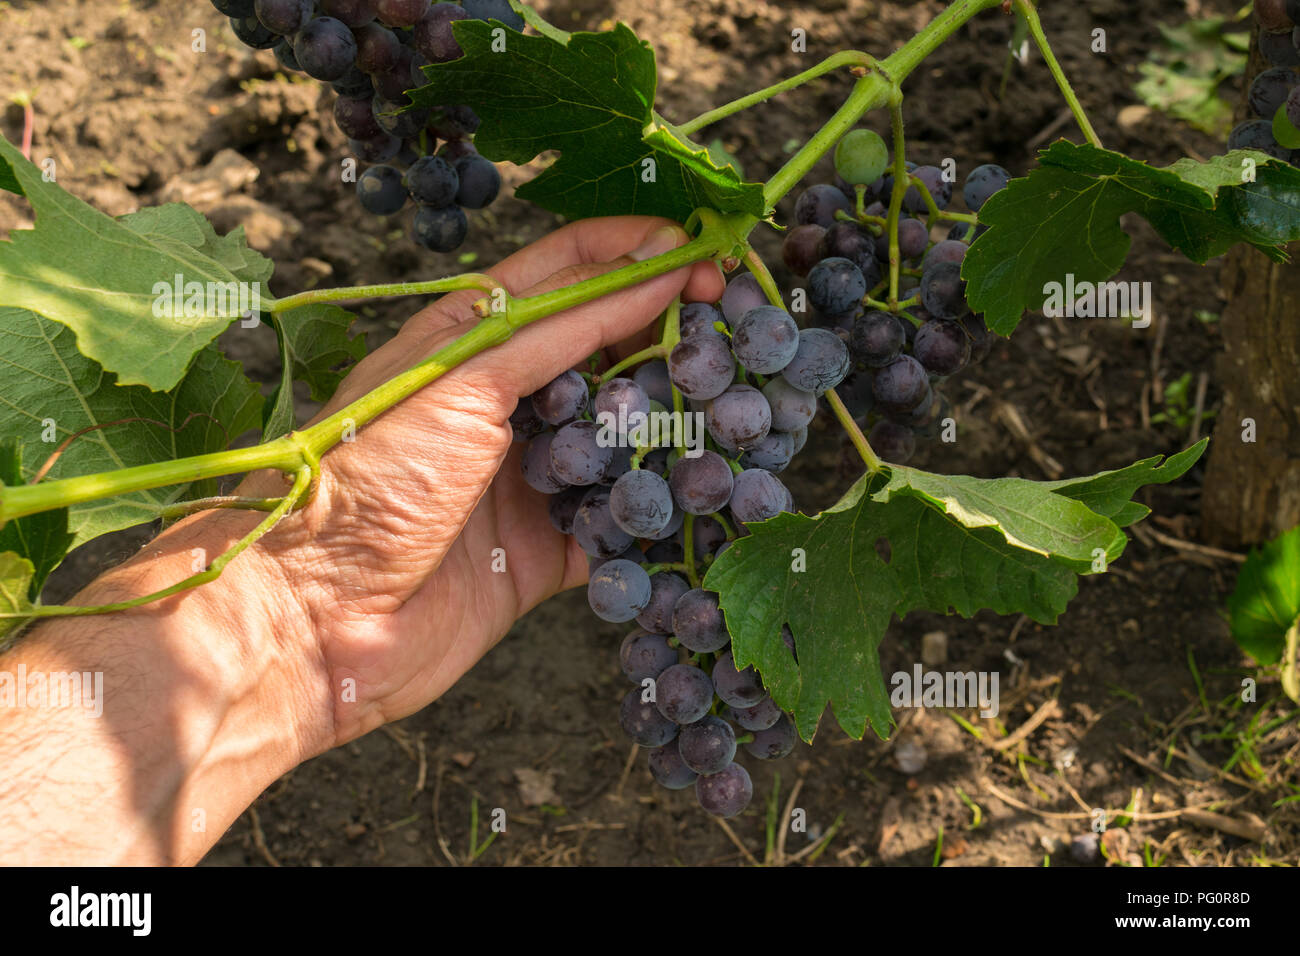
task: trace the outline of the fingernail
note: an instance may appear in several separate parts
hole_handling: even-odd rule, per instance
[[[670,251],[678,246],[685,234],[678,226],[665,226],[654,232],[636,249],[627,255],[632,259],[639,262],[646,260]]]

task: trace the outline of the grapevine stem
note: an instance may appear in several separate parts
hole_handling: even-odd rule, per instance
[[[300,293],[273,301],[269,310],[274,314],[307,305],[379,297],[432,294],[471,289],[476,289],[490,293],[499,288],[501,284],[488,275],[472,273],[431,281],[321,289]]]
[[[889,299],[890,311],[896,311],[898,307],[899,275],[901,260],[898,232],[901,210],[910,180],[906,167],[904,121],[902,110],[903,93],[898,86],[892,90],[889,106],[894,147],[894,180],[888,215],[889,255]]]
[[[772,305],[783,310],[786,307],[776,282],[760,256],[751,247],[745,255],[745,261],[751,272],[755,277],[764,293]]]
[[[665,359],[669,350],[661,343],[646,348],[623,359],[602,373],[592,375],[593,384],[598,385],[615,377],[621,372],[630,367],[655,359]]]
[[[858,51],[844,51],[830,57],[813,67],[776,84],[754,92],[704,113],[676,127],[679,133],[689,135],[726,117],[758,104],[844,66],[860,66],[870,68],[876,62],[868,55]]]
[[[217,509],[237,509],[271,511],[278,507],[281,498],[259,498],[235,496],[219,496],[175,503],[160,508],[159,517],[167,521],[174,520],[206,510]]]
[[[1056,57],[1044,32],[1040,18],[1034,4],[1028,0],[1013,0],[1015,8],[1024,16],[1036,44],[1081,130],[1090,144],[1100,149],[1104,148],[1084,109]]]
[[[683,535],[683,545],[684,561],[686,565],[688,578],[692,588],[699,588],[700,582],[694,554],[693,533],[693,525],[694,515],[689,513],[684,516]]]
[[[860,429],[835,389],[830,389],[825,393],[825,397],[830,405],[836,417],[844,428],[870,473],[877,474],[883,470],[884,464],[871,448],[867,439]]]

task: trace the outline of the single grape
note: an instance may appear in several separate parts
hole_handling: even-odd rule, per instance
[[[336,125],[344,135],[352,139],[366,139],[380,135],[384,132],[375,119],[372,107],[372,97],[359,97],[339,96],[333,104],[333,113]]]
[[[750,310],[769,303],[757,279],[750,273],[743,273],[729,281],[721,299],[719,306],[727,323],[732,327]]]
[[[495,164],[479,155],[470,155],[456,161],[454,167],[459,183],[455,198],[455,203],[463,208],[476,209],[484,208],[492,203],[499,193],[501,185],[501,175]]]
[[[970,341],[960,323],[932,319],[918,329],[913,344],[913,355],[930,374],[942,377],[956,374],[966,367],[970,359]]]
[[[809,273],[807,279],[809,299],[814,308],[826,315],[838,316],[855,309],[869,290],[863,272],[848,259],[836,257],[821,260]]]
[[[880,263],[876,255],[876,238],[852,223],[839,222],[826,231],[821,248],[821,258],[841,258],[848,259],[861,270],[869,291],[879,284],[883,275]]]
[[[965,296],[966,292],[966,283],[961,277],[961,267],[958,263],[944,262],[932,267],[923,274],[921,285],[921,301],[927,311],[936,318],[955,320],[969,311]]]
[[[626,735],[642,747],[660,747],[674,741],[679,729],[678,725],[662,716],[654,704],[643,700],[643,692],[641,687],[630,689],[623,699],[620,709],[620,724]]]
[[[377,0],[376,6],[379,19],[389,26],[394,27],[406,28],[414,26],[430,9],[430,0]]]
[[[929,389],[928,376],[923,366],[914,357],[904,354],[876,372],[873,381],[873,397],[884,408],[905,411],[913,409],[924,399]]]
[[[905,464],[914,454],[916,445],[915,436],[911,428],[882,418],[873,428],[868,436],[868,442],[873,450],[885,461],[895,464]]]
[[[788,230],[782,243],[782,259],[787,268],[796,276],[803,277],[824,256],[821,249],[827,229],[814,223],[805,225],[796,226]]]
[[[940,210],[946,209],[950,203],[953,189],[952,183],[946,179],[942,170],[938,167],[926,165],[917,167],[911,174],[920,180]],[[904,207],[914,213],[922,213],[929,209],[918,186],[912,184],[905,194]]]
[[[631,460],[635,453],[636,449],[627,445],[616,445],[611,448],[612,455],[611,460],[602,473],[599,483],[611,487],[625,474],[631,471]]]
[[[438,2],[429,7],[426,15],[416,24],[412,43],[415,49],[435,63],[447,62],[463,56],[463,50],[455,39],[451,23],[457,20],[469,19],[470,15],[458,5],[447,2]]]
[[[706,715],[698,721],[682,728],[678,737],[679,752],[685,764],[698,774],[717,773],[733,761],[736,750],[736,736],[730,725],[720,718],[712,715]]]
[[[400,138],[409,139],[417,136],[426,123],[429,115],[428,109],[415,108],[401,102],[385,100],[375,95],[370,102],[376,123],[387,132]],[[442,207],[449,204],[446,202],[436,202],[430,201],[426,204]],[[426,159],[434,157],[422,157],[412,164],[412,170]]]
[[[527,441],[544,430],[545,425],[536,414],[528,398],[523,398],[518,401],[516,408],[509,419],[515,441]]]
[[[638,628],[627,635],[622,643],[620,650],[620,662],[623,671],[630,681],[639,685],[645,678],[656,679],[668,667],[678,663],[678,655],[675,649],[669,646],[665,636]]]
[[[368,168],[358,179],[357,192],[360,203],[365,210],[374,215],[386,216],[395,213],[405,206],[408,199],[408,194],[402,182],[402,174],[396,169],[385,164]]]
[[[672,631],[683,646],[695,653],[712,653],[720,650],[728,644],[730,640],[717,594],[698,588],[686,591],[679,597],[672,613]]]
[[[1300,84],[1300,72],[1293,68],[1275,67],[1260,73],[1252,83],[1249,93],[1249,101],[1252,108],[1257,115],[1270,121],[1295,87]]]
[[[645,455],[642,460],[642,468],[666,478],[669,472],[668,461],[671,449],[665,448],[658,448]]]
[[[754,739],[745,745],[747,752],[757,758],[763,760],[778,759],[786,756],[794,750],[798,737],[793,723],[787,715],[783,713],[771,728],[753,733]]]
[[[569,370],[564,372],[538,390],[532,397],[532,404],[535,411],[542,420],[552,425],[560,425],[580,416],[587,410],[589,393],[586,380],[577,371]]]
[[[284,35],[295,33],[310,21],[313,13],[313,0],[255,0],[254,11],[257,18],[268,29],[277,34]]]
[[[1290,151],[1279,145],[1273,135],[1272,122],[1264,120],[1256,120],[1243,123],[1236,127],[1229,136],[1228,146],[1230,150],[1245,149],[1258,150],[1279,159],[1289,160]]]
[[[966,243],[956,240],[946,239],[934,245],[925,255],[922,261],[922,272],[927,271],[934,266],[944,262],[962,263],[969,248]]]
[[[255,16],[250,14],[242,17],[231,17],[229,21],[233,31],[238,39],[246,45],[255,49],[270,49],[280,42],[280,35],[266,28]]]
[[[657,679],[655,688],[656,706],[660,714],[677,724],[692,724],[707,714],[713,700],[714,688],[708,674],[696,667],[685,664],[675,664],[666,669]]]
[[[795,388],[811,392],[819,396],[840,383],[848,373],[851,362],[848,348],[836,333],[818,327],[800,331],[798,335],[798,346],[795,356],[781,371],[781,376]]]
[[[799,329],[793,318],[784,310],[768,304],[751,310],[733,325],[731,345],[736,358],[751,372],[764,375],[778,373],[794,356],[799,344]]]
[[[598,390],[594,402],[594,411],[598,421],[602,415],[610,415],[620,428],[623,422],[627,422],[630,426],[635,426],[638,417],[650,414],[650,398],[641,387],[632,379],[617,377],[603,383]]]
[[[551,495],[548,501],[548,516],[554,528],[562,534],[569,535],[573,533],[574,520],[576,513],[588,490],[586,487],[569,487],[555,494]]]
[[[690,585],[679,575],[669,572],[660,572],[650,576],[652,591],[650,602],[637,616],[637,623],[644,629],[653,633],[667,635],[672,634],[672,613],[678,599],[690,589]]]
[[[667,481],[652,472],[641,470],[630,470],[615,481],[610,493],[611,512],[617,524],[629,534],[639,538],[654,538],[667,528],[673,515],[673,500]]]
[[[531,440],[524,452],[522,459],[522,470],[526,483],[535,490],[548,494],[554,494],[563,490],[568,486],[552,471],[551,464],[550,450],[554,437],[554,433],[544,432]]]
[[[743,766],[733,762],[715,774],[697,777],[695,784],[696,797],[701,807],[712,815],[727,818],[736,816],[748,806],[753,796],[753,786],[750,776]]]
[[[482,20],[496,20],[521,33],[525,27],[525,20],[511,8],[508,0],[462,0],[462,7],[471,18]]]
[[[385,163],[395,158],[402,149],[402,140],[380,129],[378,135],[366,138],[348,138],[348,149],[359,159],[368,163]]]
[[[623,623],[633,620],[651,599],[651,586],[649,577],[641,566],[628,560],[620,558],[608,561],[591,574],[588,586],[588,599],[593,612],[604,621],[615,623]]]
[[[649,752],[649,769],[657,783],[669,790],[681,790],[691,786],[696,782],[698,775],[683,762],[677,746],[674,742],[655,748]]]
[[[657,564],[671,564],[680,563],[684,558],[684,550],[681,544],[673,540],[656,541],[646,550],[645,555],[647,562]]]
[[[751,468],[743,471],[734,477],[734,486],[729,505],[737,521],[748,523],[768,520],[778,514],[792,509],[793,505],[790,493],[776,476],[764,470]]]
[[[440,111],[435,113],[429,127],[430,131],[440,139],[449,140],[457,139],[472,135],[476,132],[481,122],[479,116],[470,107],[459,105],[445,107]]]
[[[300,29],[294,38],[295,55],[303,71],[317,80],[333,81],[343,77],[355,63],[357,44],[350,29],[341,21],[331,17],[317,17]]]
[[[777,722],[783,713],[770,696],[766,696],[753,706],[738,708],[728,707],[728,718],[744,729],[752,732],[769,729]]]
[[[354,30],[370,24],[377,17],[377,0],[320,0],[320,7],[323,14],[338,19]]]
[[[599,441],[599,428],[593,421],[579,420],[568,424],[559,429],[551,446],[552,472],[570,485],[592,485],[598,481],[611,460],[613,451],[612,446],[602,446]]]
[[[978,212],[993,194],[1006,187],[1010,181],[1011,175],[1005,168],[994,164],[985,164],[976,168],[967,176],[963,190],[963,197],[968,208],[974,212]]]
[[[729,387],[709,404],[706,414],[706,422],[709,433],[719,442],[743,450],[754,446],[769,433],[771,425],[771,412],[767,402],[759,390],[747,385],[734,385]]]
[[[680,338],[686,338],[701,332],[717,333],[716,323],[721,323],[726,328],[726,323],[719,309],[707,303],[697,302],[684,305],[680,310],[679,321],[679,330]]]
[[[620,528],[613,518],[609,505],[610,493],[608,489],[598,486],[590,489],[575,514],[573,535],[587,555],[604,558],[612,558],[622,553],[634,544],[635,538]],[[649,601],[649,586],[647,578],[645,601]],[[637,613],[644,608],[645,602],[637,607]]]
[[[709,516],[695,516],[693,523],[692,548],[697,562],[702,562],[708,557],[721,552],[727,541],[727,532],[720,522]]]
[[[421,204],[417,210],[413,220],[412,237],[420,245],[434,252],[446,253],[454,250],[462,244],[468,231],[468,221],[463,211],[457,206],[437,207]]]
[[[462,159],[471,156],[479,155],[472,142],[465,140],[453,140],[444,143],[436,150],[435,154],[445,159],[454,165]]]
[[[730,385],[735,375],[735,361],[727,342],[722,335],[701,333],[680,342],[674,347],[668,358],[668,367],[671,380],[686,397],[701,400],[709,400],[717,397]]]
[[[726,505],[731,497],[733,485],[733,474],[727,462],[715,452],[706,450],[696,458],[682,457],[674,465],[669,476],[669,484],[674,500],[684,512],[694,515],[707,515],[718,511]]]
[[[366,97],[372,97],[374,93],[373,83],[369,75],[354,65],[340,78],[329,85],[339,96]]]
[[[274,47],[273,52],[277,61],[284,69],[297,72],[302,71],[294,53],[291,40],[286,37],[279,40]]]
[[[644,364],[637,368],[633,375],[633,381],[640,386],[650,400],[658,402],[666,408],[672,408],[672,399],[671,384],[667,364],[661,360],[654,360]]]
[[[816,224],[828,229],[836,222],[835,213],[841,211],[850,214],[854,211],[854,205],[843,192],[831,185],[817,184],[808,188],[798,197],[795,207],[795,220],[797,225]]]
[[[784,377],[778,376],[773,378],[763,387],[762,392],[768,403],[771,413],[771,427],[774,431],[789,432],[805,427],[812,421],[817,409],[816,396],[812,393],[793,386]]]
[[[732,654],[728,651],[721,654],[714,666],[712,673],[713,685],[717,695],[723,702],[734,707],[750,707],[760,702],[767,694],[757,673],[751,665],[741,670],[737,670]]]
[[[794,438],[789,432],[771,431],[768,435],[751,448],[744,451],[740,457],[739,462],[743,468],[758,468],[776,474],[786,470],[794,455]]]
[[[834,163],[837,174],[849,185],[870,185],[882,179],[883,175],[889,164],[889,150],[883,138],[875,131],[864,129],[854,129],[841,138],[834,151]]]
[[[881,311],[870,311],[856,321],[850,333],[850,349],[853,357],[870,368],[881,368],[893,362],[901,352],[906,342],[906,337],[902,322],[896,315]]]
[[[228,17],[251,17],[255,15],[254,0],[212,0],[212,4],[219,12]]]
[[[929,243],[929,232],[923,221],[916,219],[900,220],[899,227],[899,250],[903,259],[914,260],[922,257]],[[887,239],[886,240],[886,253],[883,259],[888,262]]]
[[[455,169],[445,160],[436,156],[424,156],[415,162],[406,173],[404,181],[407,188],[416,201],[437,208],[445,207],[453,203],[459,186],[459,180]]]
[[[376,74],[393,68],[398,62],[401,45],[396,36],[392,31],[377,23],[368,23],[354,31],[354,37],[357,43],[356,65],[369,74]]]
[[[388,101],[406,102],[406,91],[422,85],[416,66],[415,52],[404,46],[399,46],[396,59],[390,68],[372,74],[372,81],[378,94]]]

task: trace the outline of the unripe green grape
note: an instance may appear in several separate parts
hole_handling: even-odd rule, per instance
[[[868,185],[881,178],[888,166],[889,158],[888,149],[882,137],[872,130],[856,129],[845,135],[837,144],[834,155],[835,171],[850,185]]]

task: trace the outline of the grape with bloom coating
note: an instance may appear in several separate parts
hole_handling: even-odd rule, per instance
[[[677,724],[691,724],[705,716],[708,712],[713,699],[713,684],[708,674],[696,667],[685,664],[676,664],[666,669],[658,678],[655,685],[656,707],[663,716]]]
[[[731,641],[716,593],[696,588],[687,591],[679,597],[673,610],[672,631],[683,646],[696,653],[713,653],[725,647]]]
[[[715,774],[698,777],[695,782],[696,799],[703,809],[713,815],[725,818],[733,817],[743,811],[749,804],[753,795],[752,781],[747,771],[739,764],[733,762]]]
[[[732,762],[736,751],[736,736],[730,725],[720,718],[712,715],[706,715],[698,721],[682,728],[678,737],[679,752],[683,761],[691,770],[704,775],[716,773]]]
[[[624,623],[632,620],[649,602],[651,595],[651,586],[649,577],[641,566],[629,560],[617,558],[608,561],[591,574],[588,586],[588,600],[593,612],[603,620],[613,623]]]
[[[667,719],[659,712],[654,703],[643,701],[643,688],[638,687],[632,689],[624,696],[620,710],[620,723],[627,736],[642,747],[654,748],[662,746],[674,741],[679,731],[678,725]]]

